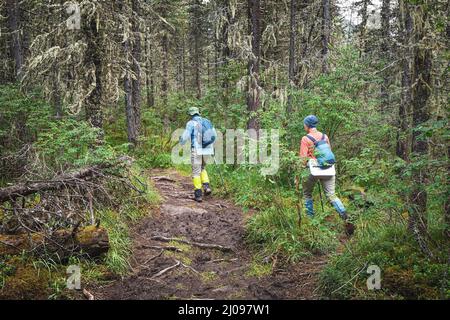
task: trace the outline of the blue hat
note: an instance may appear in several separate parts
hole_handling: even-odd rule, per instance
[[[310,128],[315,128],[319,122],[317,117],[314,115],[308,115],[304,120],[304,124]]]

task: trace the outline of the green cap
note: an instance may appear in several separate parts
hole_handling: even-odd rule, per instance
[[[188,110],[188,114],[191,116],[193,116],[197,114],[198,115],[200,115],[200,112],[198,108],[196,107],[190,107]]]

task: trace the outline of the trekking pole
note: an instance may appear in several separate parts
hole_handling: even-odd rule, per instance
[[[221,180],[223,186],[226,194],[228,194],[228,192],[225,184],[224,181],[223,175],[221,169],[217,170],[219,171],[219,173]],[[214,162],[217,167],[218,165],[215,155],[213,155]]]
[[[322,211],[323,214],[324,212],[324,207],[322,195],[322,187],[320,181],[319,183],[319,193],[321,205]]]
[[[298,224],[299,228],[301,227],[302,217],[301,213],[302,209],[302,202],[300,190],[300,184],[302,184],[302,177],[300,172],[299,178],[297,175],[296,184],[297,201],[296,208],[297,206],[298,220]]]

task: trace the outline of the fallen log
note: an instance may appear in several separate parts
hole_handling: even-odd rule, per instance
[[[8,187],[0,188],[0,203],[1,203],[21,197],[27,196],[38,192],[62,189],[65,186],[73,184],[80,180],[87,180],[101,174],[101,170],[113,166],[109,163],[105,163],[81,169],[77,171],[63,174],[55,176],[54,179],[42,181],[29,181],[21,183]]]
[[[104,228],[98,228],[95,226],[89,226],[75,231],[71,229],[66,229],[58,230],[49,235],[42,233],[36,233],[12,235],[0,235],[0,256],[9,255],[16,255],[20,254],[24,251],[37,254],[48,254],[57,257],[62,260],[66,259],[73,255],[82,254],[94,258],[98,257],[107,252],[109,248],[109,240],[107,232]]]

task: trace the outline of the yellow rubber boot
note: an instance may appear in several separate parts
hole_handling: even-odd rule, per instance
[[[200,202],[202,202],[202,190],[201,177],[199,176],[193,178],[194,189],[194,197],[195,201]]]
[[[207,172],[204,168],[201,172],[201,176],[200,174],[201,179],[201,183],[203,184],[211,182],[209,180],[209,178]]]
[[[202,189],[202,180],[200,176],[196,176],[198,177],[194,177],[193,180],[194,189],[197,190]]]

